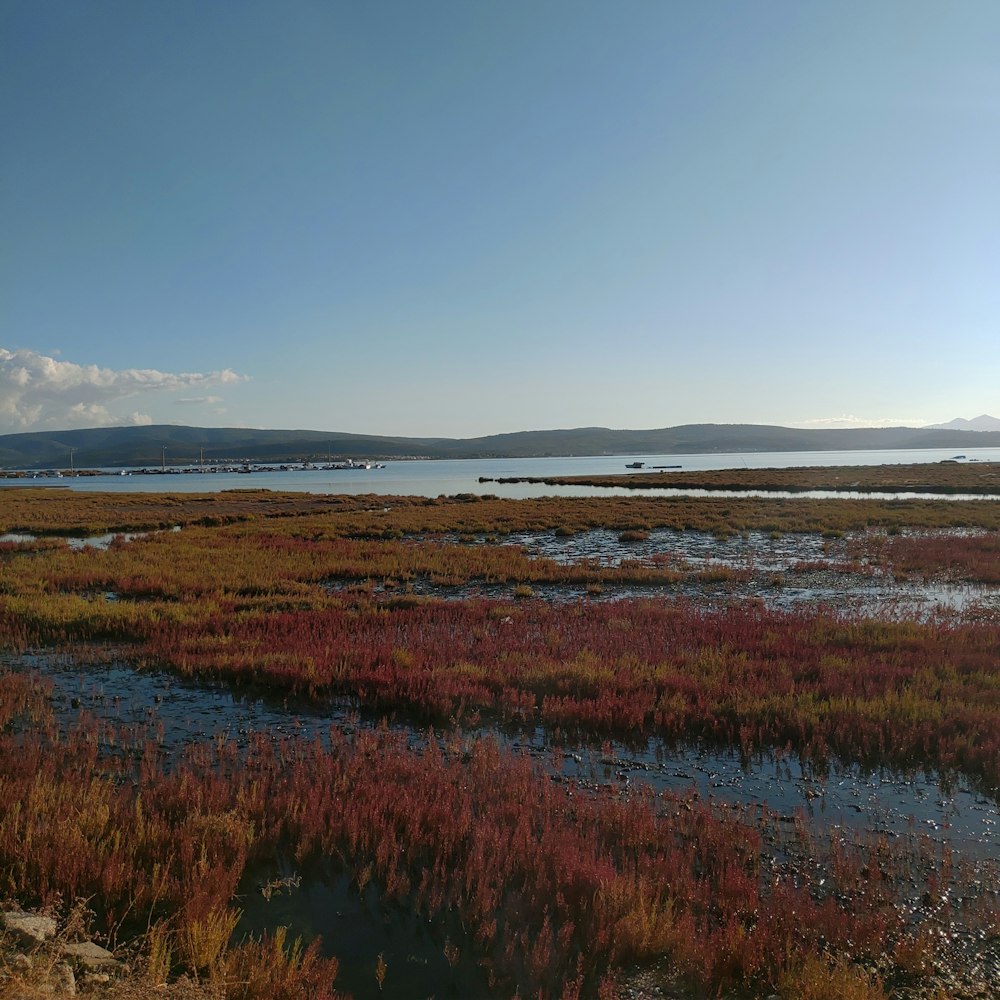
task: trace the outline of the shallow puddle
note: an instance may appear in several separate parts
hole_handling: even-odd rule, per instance
[[[26,533],[8,533],[0,535],[0,543],[27,544],[39,541],[56,542],[63,542],[70,548],[74,550],[94,549],[105,550],[117,542],[129,542],[146,537],[156,532],[140,531],[133,532],[111,532],[98,535],[80,537],[59,535],[37,535]],[[172,532],[180,532],[182,528],[178,525],[168,529]]]
[[[594,528],[564,537],[551,532],[515,532],[502,537],[502,544],[520,546],[529,557],[548,559],[565,566],[589,563],[597,567],[620,567],[624,562],[684,574],[676,583],[652,584],[605,582],[595,585],[530,582],[530,596],[555,602],[663,597],[691,599],[712,608],[753,599],[775,609],[790,609],[806,604],[822,605],[852,613],[897,619],[906,616],[921,618],[944,610],[980,618],[1000,616],[1000,587],[974,584],[897,580],[881,567],[851,556],[851,538],[825,538],[818,534],[776,534],[749,532],[722,538],[703,532],[657,529],[635,542],[621,542],[620,532]],[[517,583],[487,584],[478,581],[441,586],[419,576],[400,587],[372,586],[373,592],[394,596],[404,593],[450,600],[485,598],[508,600],[519,596]],[[358,586],[358,581],[330,580],[330,590],[349,590]],[[493,536],[475,536],[471,544],[497,544]],[[470,539],[448,534],[444,541],[468,544]]]
[[[5,533],[0,535],[0,544],[11,544],[18,545],[27,544],[36,541],[36,536],[30,534],[20,533]]]
[[[382,902],[378,885],[370,883],[360,892],[355,878],[327,862],[296,868],[287,858],[248,871],[238,890],[243,917],[236,931],[237,936],[273,932],[274,926],[288,926],[306,941],[321,935],[326,953],[337,956],[341,965],[335,986],[355,997],[383,997],[387,1000],[409,1000],[426,997],[483,997],[491,995],[486,976],[475,960],[473,948],[465,946],[465,934],[458,921],[430,921],[407,908]],[[376,973],[380,956],[385,964],[385,978],[378,988]]]

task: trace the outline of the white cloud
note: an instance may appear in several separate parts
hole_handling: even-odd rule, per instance
[[[174,400],[175,405],[210,404],[214,405],[222,402],[223,397],[215,395],[209,395],[197,397],[185,397]]]
[[[117,370],[63,361],[25,349],[12,351],[0,347],[0,432],[151,423],[152,417],[138,411],[123,415],[114,408],[120,401],[138,396],[204,389],[243,382],[247,378],[229,369],[205,373],[172,373],[149,369],[129,369]],[[222,397],[204,395],[196,398],[198,402],[220,402]]]
[[[794,427],[809,428],[845,429],[856,428],[913,427],[918,427],[928,422],[926,418],[912,417],[871,418],[845,414],[835,417],[816,418],[796,422],[790,425]]]

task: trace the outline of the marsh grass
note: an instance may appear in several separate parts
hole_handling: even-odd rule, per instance
[[[504,501],[474,498],[385,500],[268,495],[104,500],[80,494],[39,504],[19,495],[2,512],[11,526],[65,531],[183,522],[184,530],[85,553],[43,543],[0,551],[0,643],[9,651],[42,645],[77,655],[86,642],[194,678],[316,698],[345,694],[360,707],[445,726],[464,716],[550,728],[595,739],[647,736],[733,747],[748,757],[770,747],[822,764],[834,757],[872,767],[926,767],[971,776],[992,796],[1000,785],[1000,713],[995,623],[952,619],[878,620],[809,607],[788,613],[749,603],[714,610],[674,599],[547,603],[533,596],[542,583],[571,580],[592,596],[623,580],[737,583],[750,569],[655,558],[609,566],[585,559],[566,566],[499,542],[514,530],[675,530],[865,531],[853,558],[890,571],[988,577],[998,555],[978,528],[997,527],[996,505],[668,501]],[[0,802],[0,888],[38,905],[88,895],[105,930],[144,939],[145,975],[156,984],[185,971],[204,990],[251,1000],[330,994],[337,966],[277,930],[259,941],[234,942],[238,885],[249,864],[283,851],[298,862],[326,859],[353,873],[359,890],[448,926],[447,961],[473,954],[497,989],[536,996],[613,996],[621,969],[665,959],[706,996],[737,989],[812,999],[873,1000],[886,990],[870,970],[885,960],[898,976],[925,976],[936,944],[918,918],[904,920],[902,896],[913,871],[927,878],[927,898],[943,913],[949,884],[972,879],[943,858],[916,858],[883,837],[847,845],[816,838],[800,817],[787,829],[764,808],[734,812],[697,799],[559,782],[488,740],[430,733],[414,747],[399,733],[332,730],[321,742],[246,733],[244,743],[205,739],[168,761],[159,746],[80,717],[69,727],[55,721],[45,681],[0,673]],[[424,577],[451,588],[476,580],[505,588],[503,600],[430,600],[407,591]],[[978,524],[968,545],[910,543],[911,527]],[[962,917],[995,929],[996,914],[973,908]],[[785,867],[795,853],[809,863]]]

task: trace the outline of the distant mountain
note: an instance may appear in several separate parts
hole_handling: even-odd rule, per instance
[[[748,424],[697,424],[650,430],[617,430],[597,427],[517,432],[466,439],[392,437],[303,430],[257,430],[241,428],[205,428],[165,425],[19,433],[0,436],[0,467],[14,469],[39,468],[90,468],[136,466],[185,465],[200,462],[297,462],[352,458],[390,459],[425,458],[543,457],[597,455],[623,455],[880,450],[969,447],[968,430],[924,428],[802,429]],[[975,438],[976,447],[1000,447],[1000,427],[980,431]]]
[[[927,429],[936,429],[970,431],[980,432],[987,431],[1000,431],[1000,419],[984,414],[970,420],[962,418],[957,418],[944,424],[928,425]]]

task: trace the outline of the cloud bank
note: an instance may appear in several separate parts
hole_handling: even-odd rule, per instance
[[[178,391],[193,392],[243,382],[247,378],[229,369],[206,373],[172,373],[149,369],[131,369],[117,370],[59,360],[24,349],[12,351],[0,347],[0,434],[21,431],[153,423],[152,418],[139,410],[121,413],[117,406],[120,402],[151,394],[167,394]],[[198,396],[199,401],[221,401],[221,396]]]
[[[193,405],[216,404],[222,402],[223,397],[215,395],[206,395],[208,396],[178,398],[174,402],[175,405]]]
[[[913,417],[903,418],[867,418],[845,414],[837,417],[818,418],[796,422],[790,426],[805,428],[847,429],[856,428],[921,427],[927,423],[926,418]]]

